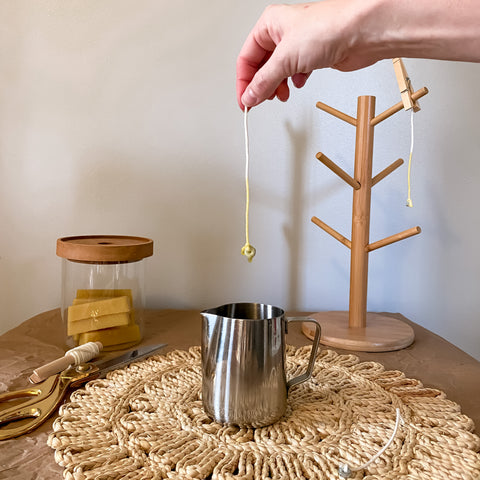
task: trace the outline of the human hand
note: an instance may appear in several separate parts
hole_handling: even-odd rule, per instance
[[[302,87],[313,70],[328,67],[344,71],[356,70],[370,65],[382,59],[400,57],[428,58],[461,61],[480,62],[480,2],[476,0],[461,0],[453,10],[449,0],[324,0],[319,2],[291,5],[275,5],[267,7],[243,45],[237,60],[237,100],[241,108],[255,106],[267,99],[278,98],[285,102],[289,96],[288,78],[297,87]]]
[[[348,0],[325,0],[321,2],[292,5],[274,5],[267,7],[243,45],[237,60],[237,100],[240,107],[257,105],[267,99],[272,99],[276,97],[285,102],[289,96],[288,77],[297,88],[304,86],[312,71],[319,68],[330,67],[345,71],[353,70],[373,64],[380,59],[361,50],[356,43],[358,36],[358,21],[364,12],[358,6],[364,2]]]

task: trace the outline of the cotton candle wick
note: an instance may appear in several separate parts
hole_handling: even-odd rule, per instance
[[[392,435],[391,436],[381,450],[378,451],[375,455],[371,457],[369,461],[362,465],[357,467],[352,467],[345,463],[341,463],[338,470],[340,478],[347,479],[352,477],[354,473],[365,469],[379,458],[392,443],[400,427],[404,422],[398,407],[396,410],[396,420]]]
[[[411,112],[411,116],[410,120],[411,128],[411,141],[409,157],[408,166],[407,178],[408,190],[406,205],[408,207],[413,207],[413,203],[411,197],[411,168],[413,151],[414,143],[414,119],[413,121],[414,111],[412,107]]]
[[[249,107],[245,106],[244,111],[244,124],[245,146],[245,154],[246,158],[245,169],[246,198],[245,225],[246,242],[241,250],[241,254],[247,257],[248,261],[251,263],[256,253],[256,249],[249,243],[249,208],[250,200],[249,177],[249,149],[248,126],[247,118],[248,116],[248,108]]]

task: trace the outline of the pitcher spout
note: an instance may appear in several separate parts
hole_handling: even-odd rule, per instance
[[[241,302],[239,303],[234,303],[226,304],[202,311],[204,318],[220,317],[224,319],[258,320],[262,320],[281,316],[285,313],[282,309],[269,305],[254,303]]]
[[[203,323],[207,325],[210,325],[216,322],[216,320],[218,317],[218,308],[212,308],[201,311],[200,313],[203,318]]]
[[[217,311],[218,307],[214,307],[216,308],[211,308],[201,311],[200,313],[203,317],[207,319],[217,315]]]

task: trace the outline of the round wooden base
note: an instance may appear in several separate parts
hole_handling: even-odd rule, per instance
[[[377,313],[367,313],[367,326],[363,328],[350,328],[348,324],[349,313],[345,311],[332,311],[328,312],[320,312],[309,315],[321,324],[321,338],[320,342],[324,345],[352,351],[375,352],[400,350],[412,344],[414,340],[414,331],[409,325],[398,319]],[[315,330],[309,323],[302,323],[302,331],[308,338],[313,339]]]

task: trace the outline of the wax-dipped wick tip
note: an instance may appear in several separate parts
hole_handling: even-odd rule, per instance
[[[249,262],[253,262],[252,261],[256,253],[256,249],[251,245],[248,243],[247,243],[242,247],[241,254],[245,256],[246,256]]]

